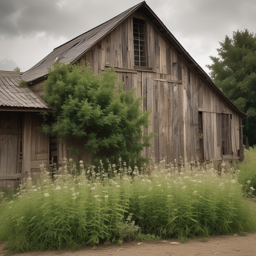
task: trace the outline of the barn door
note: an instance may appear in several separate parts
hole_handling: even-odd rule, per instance
[[[9,185],[14,188],[15,184],[15,180],[20,177],[21,169],[21,162],[22,156],[21,147],[22,149],[21,140],[21,114],[17,113],[4,112],[0,112],[0,187],[6,187]]]

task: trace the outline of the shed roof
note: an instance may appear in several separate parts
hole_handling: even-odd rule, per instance
[[[4,109],[21,108],[29,109],[46,110],[50,109],[49,105],[46,103],[38,96],[34,93],[28,88],[20,88],[18,87],[19,83],[21,80],[21,72],[7,71],[0,71],[0,112],[3,108]]]
[[[75,62],[98,42],[112,31],[122,22],[138,9],[151,21],[161,34],[174,48],[178,53],[181,59],[183,59],[191,68],[195,70],[200,77],[214,92],[218,94],[223,101],[235,112],[242,117],[246,117],[246,114],[236,107],[222,92],[213,82],[208,75],[198,64],[183,47],[157,16],[146,3],[145,0],[104,23],[90,30],[63,44],[56,48],[48,55],[29,70],[22,74],[22,79],[31,82],[43,77],[48,74],[48,68],[57,60],[64,63],[71,64]]]

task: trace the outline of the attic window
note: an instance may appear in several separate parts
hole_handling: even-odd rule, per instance
[[[134,58],[135,66],[147,66],[146,46],[146,42],[145,25],[145,21],[140,19],[134,18],[133,19],[133,28],[134,48]]]

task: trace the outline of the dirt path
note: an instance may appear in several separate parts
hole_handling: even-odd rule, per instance
[[[156,241],[146,242],[139,242],[125,243],[122,245],[110,244],[112,245],[103,245],[99,246],[95,249],[89,247],[75,251],[68,250],[60,251],[48,251],[40,252],[36,251],[19,254],[13,254],[13,256],[79,256],[94,256],[98,255],[105,256],[113,256],[117,255],[124,256],[138,256],[145,255],[154,256],[158,255],[169,256],[178,256],[207,255],[223,255],[256,256],[256,233],[250,233],[245,236],[234,235],[232,236],[224,236],[212,237],[205,239],[198,238],[194,239],[190,239],[185,243],[181,243],[177,240],[174,239],[170,240],[165,240],[161,239]],[[6,255],[7,251],[2,251],[3,243],[0,246],[0,256]]]

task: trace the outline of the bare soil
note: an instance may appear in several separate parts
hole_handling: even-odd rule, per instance
[[[49,250],[43,252],[39,251],[27,252],[28,253],[11,254],[11,255],[16,256],[84,256],[82,255],[91,256],[99,255],[104,256],[113,256],[117,255],[124,256],[139,256],[144,255],[155,256],[159,255],[164,256],[175,256],[210,255],[255,256],[256,254],[256,233],[250,233],[245,236],[234,235],[210,237],[208,238],[202,238],[188,239],[186,243],[181,243],[178,239],[163,240],[163,239],[147,242],[142,242],[136,241],[119,245],[115,244],[105,245],[100,245],[95,248],[88,247],[74,251],[70,250],[55,251]],[[10,255],[10,251],[3,250],[4,244],[0,244],[0,256]]]

